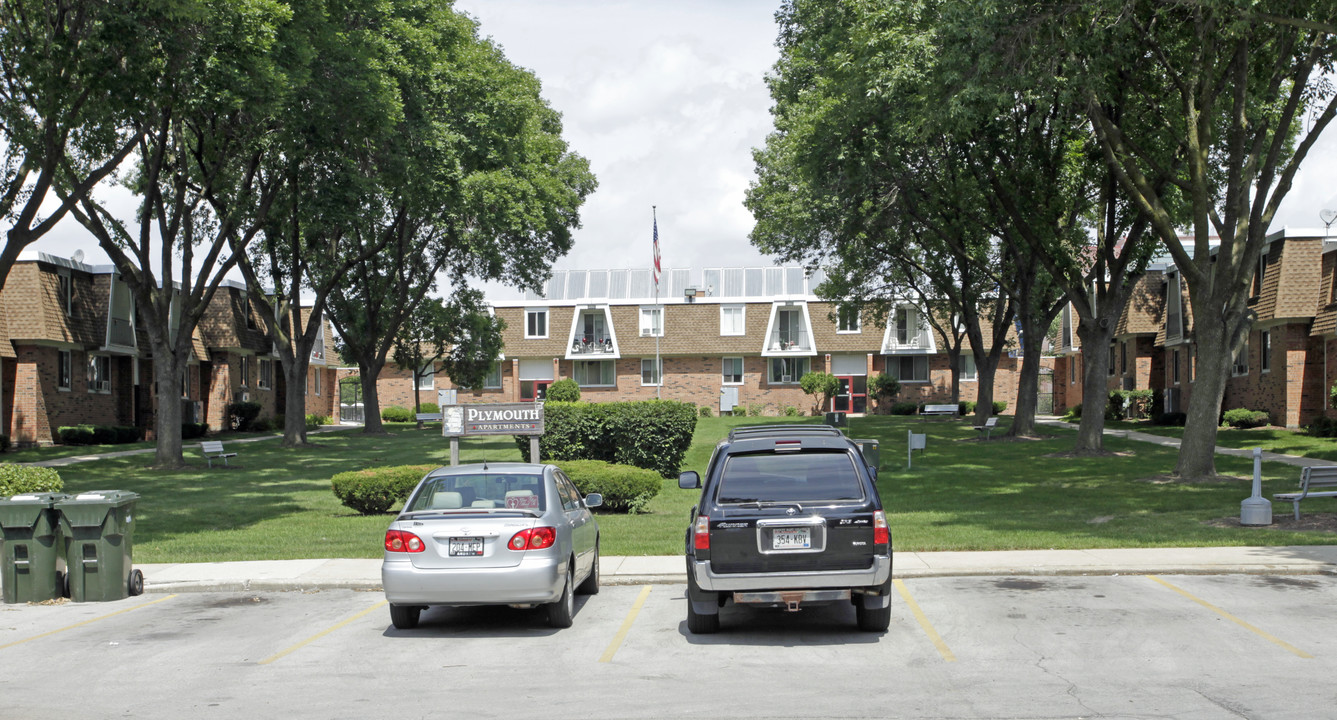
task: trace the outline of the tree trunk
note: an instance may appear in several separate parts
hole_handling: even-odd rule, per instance
[[[285,378],[286,388],[284,403],[285,420],[282,447],[287,448],[302,446],[307,444],[305,395],[308,364],[297,361],[295,353],[280,350],[282,366]]]
[[[984,356],[984,361],[980,362],[980,354],[976,356],[977,363],[978,385],[976,410],[974,424],[981,427],[992,414],[992,410],[995,380],[998,363],[1001,356],[1001,350],[993,351]]]
[[[1035,419],[1038,396],[1038,383],[1042,352],[1039,342],[1026,342],[1023,351],[1022,365],[1019,373],[1017,395],[1013,423],[1007,434],[1011,437],[1027,437],[1035,435]],[[1036,337],[1023,329],[1023,334],[1027,337]]]
[[[1083,360],[1083,377],[1082,410],[1077,440],[1074,450],[1078,452],[1103,452],[1104,416],[1109,396],[1108,387],[1109,365],[1108,348],[1112,340],[1115,326],[1113,322],[1102,324],[1098,321],[1079,323],[1077,331],[1081,344],[1081,356]]]
[[[1198,323],[1194,330],[1196,361],[1190,401],[1175,474],[1184,478],[1212,477],[1216,475],[1215,460],[1216,441],[1224,392],[1233,364],[1233,355],[1230,342],[1219,322]]]
[[[152,343],[154,355],[153,367],[157,398],[155,452],[154,467],[158,469],[176,469],[184,466],[182,451],[182,403],[181,392],[184,367],[163,343]]]
[[[379,367],[374,373],[370,364],[359,361],[359,370],[363,393],[364,421],[364,434],[386,434],[381,418],[377,390],[377,376],[379,372]]]

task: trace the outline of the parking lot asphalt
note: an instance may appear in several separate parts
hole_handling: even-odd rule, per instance
[[[991,576],[998,575],[1025,576],[1168,574],[1267,574],[1290,575],[1337,573],[1337,546],[1288,546],[1274,547],[1155,548],[968,552],[895,552],[893,575],[898,578]],[[301,560],[135,565],[145,573],[147,592],[352,589],[371,590],[380,589],[380,559],[311,559]],[[683,556],[606,556],[601,559],[601,582],[612,585],[686,583]]]

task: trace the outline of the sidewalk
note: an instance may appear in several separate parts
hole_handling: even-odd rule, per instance
[[[1135,440],[1171,448],[1178,448],[1181,442],[1179,438],[1163,436],[1130,430],[1105,428],[1103,435]],[[1333,461],[1267,452],[1263,452],[1261,456],[1263,461],[1284,463],[1300,467],[1333,465]],[[1232,448],[1217,446],[1215,454],[1251,458],[1253,454],[1253,448]],[[1052,425],[1077,430],[1078,424],[1064,421],[1055,416],[1040,416],[1036,420],[1037,424]]]
[[[1164,574],[1268,574],[1281,575],[1337,573],[1337,546],[1291,546],[1287,547],[1250,547],[1058,550],[970,552],[907,552],[894,554],[894,578],[973,576],[1030,576]],[[277,591],[339,589],[380,590],[380,559],[312,559],[307,560],[135,565],[146,575],[146,592]],[[682,556],[606,556],[601,560],[601,583],[611,585],[686,583],[685,562]]]

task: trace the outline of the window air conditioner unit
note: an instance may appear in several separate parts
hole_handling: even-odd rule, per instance
[[[641,336],[653,336],[653,329],[649,328],[641,328]]]
[[[792,382],[792,375],[782,375],[781,378],[781,382],[786,383]]]

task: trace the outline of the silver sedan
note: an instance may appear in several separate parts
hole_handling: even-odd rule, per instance
[[[551,626],[571,627],[574,611],[574,593],[598,593],[599,528],[589,509],[603,504],[599,493],[582,498],[571,479],[553,465],[518,463],[487,463],[439,468],[423,478],[387,530],[381,580],[395,628],[415,628],[422,610],[430,606],[502,605],[545,608]]]

